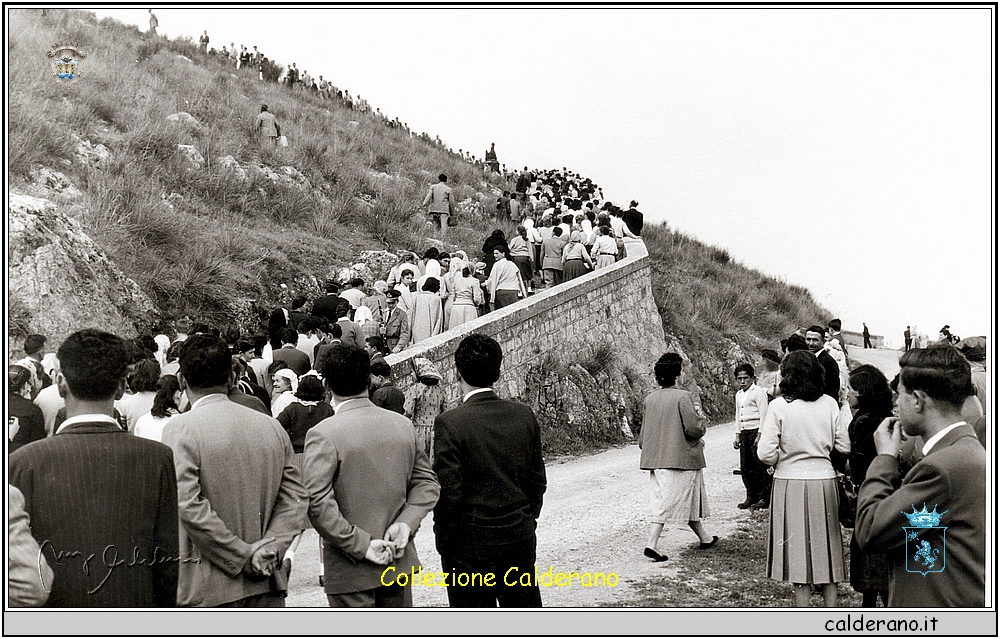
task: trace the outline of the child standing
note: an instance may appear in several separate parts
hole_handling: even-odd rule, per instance
[[[766,467],[756,456],[759,428],[766,415],[768,404],[767,392],[757,385],[753,366],[748,363],[741,363],[735,368],[734,373],[736,381],[740,389],[736,395],[736,433],[733,446],[740,451],[740,466],[742,479],[746,489],[746,499],[736,506],[740,509],[757,508],[767,508],[770,501],[770,479]]]

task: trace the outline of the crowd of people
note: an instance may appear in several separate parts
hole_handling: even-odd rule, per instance
[[[445,411],[439,371],[427,360],[416,360],[419,383],[405,395],[384,383],[392,376],[383,358],[345,340],[326,345],[319,370],[310,370],[308,354],[295,349],[295,329],[283,330],[273,360],[280,368],[244,361],[256,348],[239,336],[180,321],[162,368],[146,340],[126,340],[95,328],[78,331],[63,341],[37,394],[29,383],[36,360],[10,365],[10,393],[31,405],[36,413],[13,421],[37,420],[35,436],[14,446],[9,456],[9,603],[13,606],[92,607],[282,607],[302,531],[311,525],[321,536],[320,580],[331,607],[404,607],[412,605],[411,579],[420,566],[412,536],[431,509],[451,606],[541,606],[541,599],[534,573],[536,524],[546,486],[539,427],[529,407],[498,398],[491,388],[500,375],[503,351],[494,339],[477,333],[464,338],[454,354],[462,403]],[[55,400],[40,398],[52,387],[61,405],[48,433],[40,405],[52,408]],[[258,372],[271,372],[273,392],[268,394],[253,381]],[[387,411],[371,399],[394,394]],[[23,423],[10,428],[14,437],[30,429]]]
[[[733,372],[737,385],[734,447],[740,450],[740,470],[747,496],[737,509],[769,509],[769,532],[765,574],[768,578],[793,584],[796,607],[808,607],[813,587],[819,587],[825,606],[837,606],[837,583],[847,581],[862,595],[862,606],[923,607],[981,607],[985,605],[986,389],[984,337],[956,341],[944,338],[925,349],[906,349],[900,359],[900,373],[890,381],[877,367],[867,364],[850,366],[838,319],[825,326],[813,325],[781,341],[783,356],[771,349],[763,350],[760,376],[750,362],[738,364]],[[679,388],[683,363],[679,354],[667,353],[653,368],[661,389],[647,396],[640,440],[640,467],[650,472],[652,523],[644,555],[657,562],[669,559],[656,548],[665,523],[687,524],[699,537],[699,549],[708,550],[720,540],[701,524],[710,512],[701,469],[705,468],[703,421],[689,392]],[[842,538],[842,526],[851,529],[849,571]]]

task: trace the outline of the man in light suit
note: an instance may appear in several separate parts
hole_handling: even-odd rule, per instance
[[[179,606],[284,607],[281,577],[288,577],[275,570],[294,536],[304,529],[306,501],[290,440],[276,419],[230,401],[227,395],[232,363],[226,341],[210,335],[190,336],[181,351],[179,380],[191,403],[190,411],[174,417],[164,430],[162,441],[173,449],[176,468],[181,554],[194,560],[181,564],[177,600]]]
[[[31,530],[54,574],[44,585],[49,594],[46,607],[171,607],[175,605],[179,556],[178,549],[177,496],[171,450],[158,442],[132,436],[114,420],[114,401],[124,393],[128,354],[124,339],[92,328],[71,334],[59,348],[60,372],[55,379],[61,396],[65,399],[66,418],[51,437],[25,445],[9,456],[9,482],[23,494],[25,512],[30,519]]]
[[[961,419],[962,403],[972,391],[969,365],[957,350],[948,345],[906,351],[900,359],[897,408],[900,417],[885,419],[874,434],[877,455],[859,491],[856,525],[856,537],[864,551],[888,554],[891,565],[889,607],[985,607],[985,496],[987,455],[971,426]],[[900,426],[911,436],[919,435],[924,442],[922,459],[906,474],[900,485],[897,456],[901,448]],[[914,566],[923,566],[913,554],[927,541],[931,551],[941,552],[931,570],[943,565],[942,572],[913,572]],[[927,508],[942,514],[940,522],[926,528],[915,528],[904,514]],[[916,535],[907,547],[905,526]],[[938,527],[947,527],[945,534]]]
[[[461,342],[454,355],[464,404],[438,416],[435,421],[434,469],[441,484],[441,496],[434,514],[436,543],[445,572],[470,573],[470,584],[474,573],[495,573],[495,586],[448,586],[449,603],[453,607],[541,607],[540,591],[534,573],[536,543],[535,530],[546,485],[545,466],[542,458],[539,426],[530,408],[515,402],[500,400],[490,386],[499,378],[502,353],[499,343],[487,336],[473,333]]]
[[[417,445],[413,423],[401,415],[377,407],[368,399],[369,357],[363,349],[338,344],[328,353],[323,373],[324,383],[333,394],[335,414],[307,431],[304,450],[304,477],[309,496],[309,519],[322,538],[324,561],[325,589],[330,607],[412,607],[412,595],[408,577],[420,565],[412,539],[420,523],[437,502],[440,489],[425,452]],[[405,574],[407,581],[397,579]]]

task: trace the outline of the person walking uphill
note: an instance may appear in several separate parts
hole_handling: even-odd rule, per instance
[[[274,115],[268,111],[268,104],[262,104],[260,108],[260,113],[257,119],[255,128],[261,138],[271,140],[273,144],[277,145],[280,134],[280,128]]]
[[[438,183],[431,185],[421,206],[428,206],[428,213],[431,217],[438,231],[443,232],[447,227],[448,221],[448,217],[453,214],[453,199],[452,188],[447,185],[447,175],[443,173],[438,176]]]

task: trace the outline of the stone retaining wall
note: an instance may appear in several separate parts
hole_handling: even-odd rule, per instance
[[[393,371],[394,383],[403,391],[415,382],[412,365],[413,358],[425,357],[437,365],[444,379],[444,387],[449,402],[457,404],[459,391],[454,363],[454,353],[462,339],[473,332],[488,335],[500,342],[504,356],[500,379],[494,387],[502,398],[521,398],[526,388],[526,374],[531,366],[543,362],[550,353],[568,360],[586,357],[594,346],[608,344],[614,347],[619,363],[639,374],[648,389],[653,389],[652,365],[666,350],[663,327],[653,299],[648,254],[642,241],[626,241],[627,258],[611,266],[535,294],[512,305],[485,315],[386,358]]]

